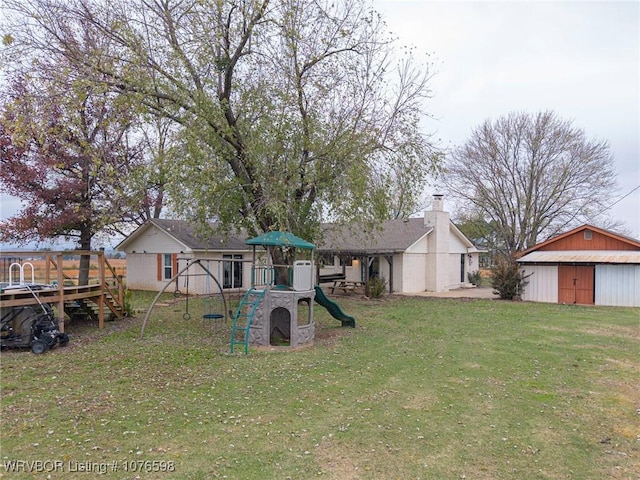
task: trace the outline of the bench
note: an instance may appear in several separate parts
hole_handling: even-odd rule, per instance
[[[320,284],[325,283],[330,283],[342,280],[345,280],[346,277],[344,273],[333,273],[335,274],[331,274],[319,275],[319,276],[318,280]]]

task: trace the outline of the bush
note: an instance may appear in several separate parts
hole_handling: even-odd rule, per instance
[[[387,284],[385,279],[380,277],[375,277],[368,280],[365,285],[365,292],[368,297],[375,298],[381,298],[386,291]]]
[[[480,285],[482,278],[480,273],[477,269],[476,271],[470,272],[469,271],[467,275],[469,283],[478,286]]]
[[[495,294],[499,295],[500,299],[511,300],[520,300],[524,286],[527,284],[526,279],[527,278],[521,270],[514,258],[498,257],[492,270],[492,286]]]
[[[133,314],[132,299],[132,291],[127,288],[127,289],[124,290],[124,301],[123,310],[126,315],[126,316],[130,316]]]

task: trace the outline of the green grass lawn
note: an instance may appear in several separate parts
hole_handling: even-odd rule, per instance
[[[182,320],[183,302],[154,308],[143,339],[139,339],[143,315],[107,325],[102,332],[88,325],[70,325],[71,345],[36,356],[27,351],[3,351],[1,366],[2,415],[0,476],[11,478],[95,478],[97,472],[108,478],[210,479],[215,478],[244,479],[633,479],[640,478],[640,317],[639,309],[566,306],[496,301],[388,297],[378,301],[354,298],[337,297],[342,310],[357,317],[357,329],[344,329],[317,304],[314,308],[318,329],[315,345],[294,351],[252,348],[249,355],[228,355],[229,326],[206,328],[196,314],[188,321]],[[21,467],[31,473],[6,473],[7,461],[43,461]],[[134,296],[139,309],[148,304],[150,296]]]

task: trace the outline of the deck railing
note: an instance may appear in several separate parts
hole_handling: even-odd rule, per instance
[[[68,250],[70,251],[3,251],[0,256],[0,288],[18,283],[27,284],[41,284],[50,286],[49,291],[56,290],[55,303],[57,304],[59,321],[63,321],[64,303],[81,294],[75,291],[85,290],[85,285],[79,285],[81,257],[89,257],[87,277],[91,293],[83,294],[84,298],[92,298],[98,306],[99,326],[103,326],[105,305],[118,319],[125,314],[124,295],[124,270],[120,273],[107,259],[104,251]],[[3,304],[8,305],[15,300],[7,297],[8,292],[4,292]],[[26,279],[24,273],[31,273],[31,278]],[[69,289],[75,289],[72,293]]]

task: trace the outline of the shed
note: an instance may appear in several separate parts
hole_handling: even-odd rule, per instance
[[[538,244],[521,253],[517,261],[528,278],[522,296],[523,300],[553,303],[640,307],[640,241],[590,225],[584,225]]]

